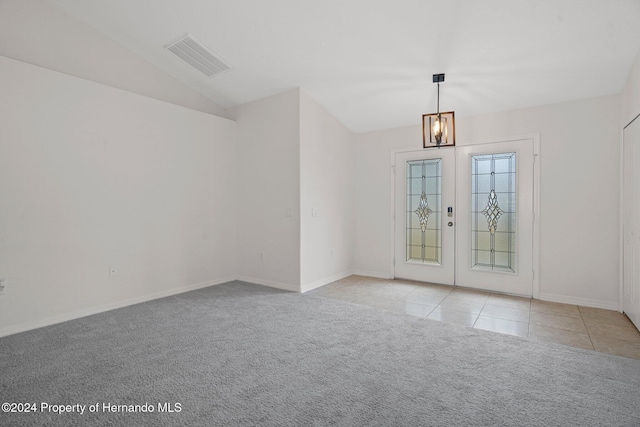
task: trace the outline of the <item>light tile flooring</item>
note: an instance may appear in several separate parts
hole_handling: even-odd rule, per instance
[[[624,314],[615,311],[549,302],[494,293],[402,280],[386,280],[360,276],[351,276],[308,292],[308,295],[326,297],[444,322],[572,346],[640,359],[640,333]]]

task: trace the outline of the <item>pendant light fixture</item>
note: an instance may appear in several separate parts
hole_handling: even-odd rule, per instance
[[[440,112],[439,100],[440,96],[440,83],[445,81],[445,74],[433,74],[433,83],[437,83],[437,112],[434,114],[423,114],[423,148],[447,146],[455,146],[455,127],[454,112]]]

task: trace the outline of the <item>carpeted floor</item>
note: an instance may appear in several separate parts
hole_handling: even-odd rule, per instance
[[[238,281],[6,337],[0,339],[0,399],[15,410],[36,409],[27,413],[0,412],[0,425],[85,425],[322,426],[467,426],[471,425],[548,426],[640,426],[640,361],[596,352],[540,342],[386,312],[341,301],[278,291]]]

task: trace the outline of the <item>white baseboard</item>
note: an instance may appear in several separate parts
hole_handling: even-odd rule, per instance
[[[355,275],[371,277],[383,279],[393,279],[392,275],[388,272],[381,272],[362,270],[354,270],[353,273]]]
[[[273,281],[245,276],[239,276],[235,279],[237,280],[265,286],[288,291],[297,292],[301,292],[298,286],[291,284],[282,283]]]
[[[136,297],[84,309],[74,311],[29,322],[21,323],[0,329],[0,337],[6,336],[76,319],[108,311],[153,300],[158,299],[207,287],[229,282],[235,280],[235,277],[229,277],[166,290],[154,293]]]
[[[598,308],[617,311],[621,311],[617,302],[602,301],[585,298],[575,297],[544,292],[540,292],[539,297],[540,300],[567,304],[578,305],[588,307]]]
[[[354,273],[351,271],[347,271],[335,274],[313,282],[301,285],[301,292],[304,293],[317,288],[352,275]]]

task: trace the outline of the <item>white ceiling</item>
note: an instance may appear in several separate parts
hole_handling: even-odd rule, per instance
[[[446,81],[441,86],[441,111],[455,110],[457,117],[542,105],[620,92],[640,47],[640,0],[230,0],[49,0],[224,107],[234,106],[300,86],[354,132],[361,132],[417,124],[424,113],[434,112],[436,108],[436,85],[431,82],[432,74],[446,72]],[[189,66],[163,47],[188,32],[227,61],[234,69],[210,79]]]

